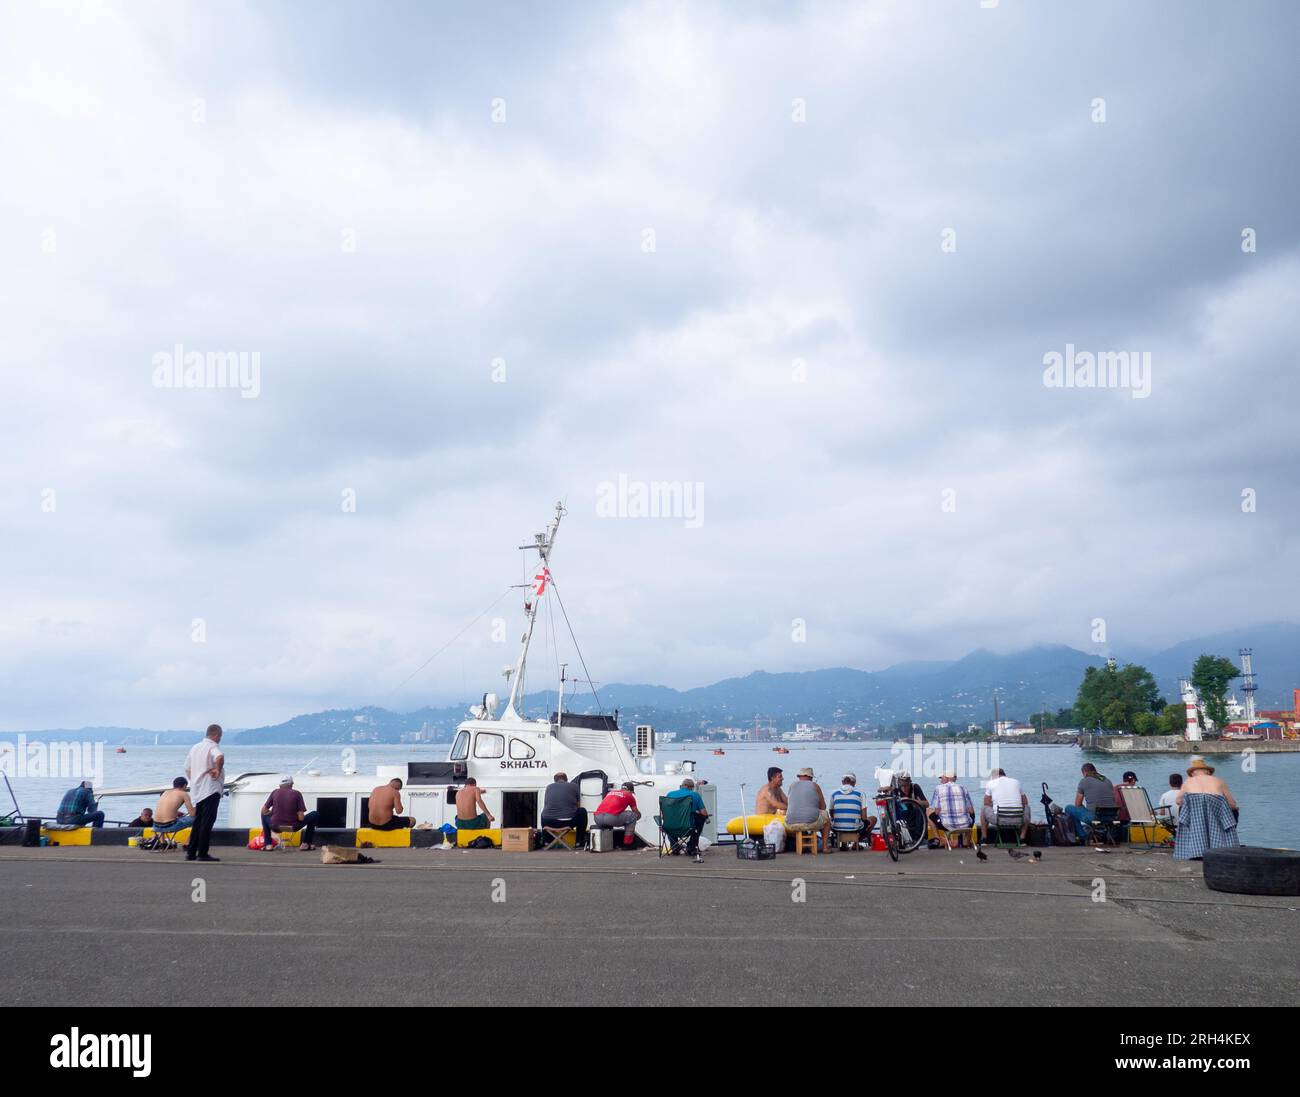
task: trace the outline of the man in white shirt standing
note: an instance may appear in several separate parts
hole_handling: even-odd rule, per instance
[[[193,747],[188,755],[185,770],[189,781],[195,814],[186,851],[186,860],[215,862],[220,859],[209,855],[210,836],[214,826],[224,786],[224,756],[219,747],[223,732],[219,725],[208,726],[205,738]]]
[[[1021,809],[1024,814],[1020,834],[1021,841],[1026,840],[1030,819],[1030,812],[1027,796],[1023,793],[1019,781],[1006,776],[1003,769],[999,768],[992,771],[992,778],[986,786],[983,810],[981,816],[981,842],[987,842],[989,824],[997,826],[997,814],[999,809]]]

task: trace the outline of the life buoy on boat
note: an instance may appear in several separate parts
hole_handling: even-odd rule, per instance
[[[1209,888],[1217,891],[1241,894],[1294,896],[1300,894],[1300,851],[1281,848],[1241,846],[1206,851],[1203,858],[1204,881]]]

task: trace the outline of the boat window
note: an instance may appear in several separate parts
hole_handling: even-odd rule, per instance
[[[484,759],[499,758],[503,756],[505,748],[504,736],[494,733],[481,732],[476,735],[475,746],[475,757]]]
[[[457,734],[450,753],[450,760],[462,760],[468,757],[469,741],[469,733],[465,731],[460,731]]]
[[[510,739],[509,755],[511,759],[530,759],[535,756],[535,752],[533,748],[527,744],[517,739]]]
[[[318,826],[322,828],[341,829],[347,827],[347,797],[318,797],[315,802],[314,809],[320,816]]]

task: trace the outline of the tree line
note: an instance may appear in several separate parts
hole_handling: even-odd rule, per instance
[[[1109,665],[1086,667],[1073,707],[1058,711],[1054,718],[1055,726],[1122,731],[1137,735],[1182,735],[1186,725],[1186,710],[1180,700],[1170,703],[1161,695],[1154,677],[1147,668],[1137,664]],[[1236,665],[1225,657],[1203,654],[1194,663],[1190,680],[1199,693],[1205,718],[1221,728],[1227,721],[1226,700],[1229,684],[1241,674]]]

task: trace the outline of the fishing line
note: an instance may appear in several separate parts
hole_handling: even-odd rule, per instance
[[[550,585],[554,591],[563,616],[588,683],[595,698],[599,713],[603,713],[603,707],[600,702],[594,681],[591,677],[570,622],[552,573],[550,577]]]
[[[381,700],[381,705],[389,700],[409,682],[429,665],[432,661],[449,648],[474,625],[491,611],[514,587],[509,585],[494,601],[465,626],[454,636],[418,667]]]

